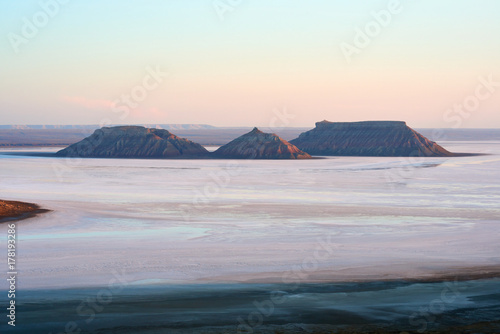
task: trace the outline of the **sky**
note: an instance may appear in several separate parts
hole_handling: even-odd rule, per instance
[[[185,124],[190,123],[220,126],[312,126],[318,121],[402,120],[416,128],[500,128],[500,0],[356,0],[344,1],[322,0],[146,0],[0,0],[0,124]]]

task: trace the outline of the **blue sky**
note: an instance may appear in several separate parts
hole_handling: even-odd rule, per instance
[[[468,112],[453,111],[454,107],[472,99],[481,79],[491,75],[500,82],[500,2],[492,0],[466,1],[400,1],[398,14],[391,14],[388,26],[380,26],[380,32],[369,38],[369,43],[347,59],[340,46],[345,43],[353,46],[357,28],[363,31],[367,24],[376,24],[372,12],[388,11],[392,1],[352,1],[216,0],[124,1],[110,0],[94,1],[70,0],[61,5],[57,0],[34,1],[14,1],[0,0],[0,57],[4,64],[1,68],[0,124],[83,124],[98,123],[106,119],[114,123],[206,123],[222,126],[267,126],[277,110],[286,109],[292,116],[284,126],[311,126],[317,120],[350,121],[373,119],[407,120],[414,127],[500,127],[500,87]],[[124,114],[113,111],[113,105],[125,105],[121,97],[139,89],[148,74],[147,68],[160,68],[169,75]],[[44,8],[49,3],[58,7],[31,38],[22,37],[26,20],[33,25],[37,17],[43,19]],[[19,37],[26,41],[13,47],[12,39]],[[221,18],[216,8],[228,9]]]

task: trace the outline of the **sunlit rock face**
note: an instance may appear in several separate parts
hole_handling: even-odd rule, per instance
[[[166,130],[160,129],[147,128],[139,126],[118,126],[116,127],[105,127],[97,130],[90,136],[58,152],[57,156],[76,157],[119,158],[189,158],[206,157],[209,152],[201,145],[185,139],[178,137]]]
[[[255,127],[252,131],[239,137],[227,144],[221,147],[213,153],[214,156],[220,158],[247,159],[307,159],[312,157],[308,154],[303,152],[295,146],[274,134],[264,133],[256,128]]]
[[[302,134],[289,143],[312,155],[337,156],[413,156],[436,157],[445,157],[455,155],[436,143],[429,140],[409,127],[403,121],[377,121],[355,122],[333,122],[324,121],[317,122],[315,128]]]

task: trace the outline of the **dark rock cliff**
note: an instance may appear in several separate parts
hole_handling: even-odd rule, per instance
[[[76,157],[119,158],[178,158],[187,157],[191,158],[208,156],[208,151],[201,145],[174,135],[167,130],[147,128],[139,126],[119,126],[115,127],[105,127],[97,130],[90,136],[56,153],[57,156]]]
[[[268,133],[264,133],[256,128],[255,127],[252,131],[239,137],[227,144],[221,147],[213,153],[214,157],[222,158],[245,159],[306,159],[311,158],[309,154],[303,152],[293,145],[276,135]]]
[[[322,121],[317,123],[315,128],[302,134],[290,142],[302,150],[312,155],[347,156],[410,156],[443,157],[453,156],[454,154],[426,138],[406,125],[406,122],[394,121],[339,122]]]

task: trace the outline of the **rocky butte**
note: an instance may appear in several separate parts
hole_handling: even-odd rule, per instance
[[[274,134],[261,132],[258,128],[254,128],[252,131],[237,138],[216,150],[213,154],[214,157],[221,158],[244,159],[308,159],[312,157],[285,140]]]
[[[455,155],[434,142],[429,140],[409,127],[403,121],[375,121],[353,122],[333,122],[324,121],[317,122],[315,128],[302,134],[290,142],[302,150],[312,155],[337,156],[412,156],[435,157],[449,157]]]
[[[161,129],[147,128],[139,126],[119,126],[115,127],[105,127],[97,130],[90,136],[56,153],[57,156],[72,157],[115,158],[191,158],[206,157],[209,152],[201,145],[185,139],[178,137],[166,130]]]

